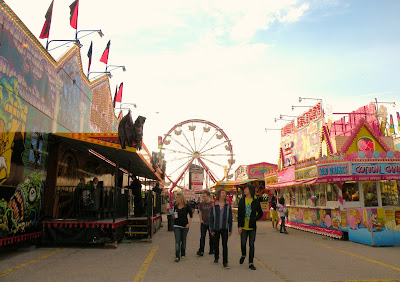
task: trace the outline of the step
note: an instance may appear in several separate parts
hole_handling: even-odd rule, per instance
[[[125,232],[125,234],[130,234],[134,235],[135,234],[140,235],[144,235],[149,233],[147,232],[141,232],[137,231],[135,232]]]

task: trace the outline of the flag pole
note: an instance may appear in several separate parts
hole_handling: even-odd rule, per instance
[[[79,0],[78,0],[77,5],[78,6],[74,8],[77,9],[78,9],[76,21],[76,32],[75,37],[76,43],[78,40],[78,21],[79,5]]]

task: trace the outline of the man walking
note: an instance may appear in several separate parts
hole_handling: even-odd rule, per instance
[[[214,254],[213,249],[213,237],[210,232],[209,228],[209,224],[210,210],[212,205],[211,196],[209,191],[205,191],[202,196],[203,200],[199,205],[198,210],[199,208],[199,215],[201,226],[200,248],[199,249],[197,253],[198,256],[203,256],[204,252],[205,244],[205,240],[207,232],[208,230],[209,240],[209,253],[210,255]]]
[[[238,208],[238,231],[241,237],[241,249],[242,255],[240,259],[240,264],[243,264],[246,256],[246,248],[247,238],[249,238],[249,269],[256,270],[253,260],[255,251],[254,246],[256,234],[256,221],[262,218],[263,214],[259,199],[255,195],[255,187],[252,185],[246,185],[243,192],[244,196],[240,200]]]

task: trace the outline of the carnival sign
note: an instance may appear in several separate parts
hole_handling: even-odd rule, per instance
[[[267,163],[259,163],[257,164],[253,164],[248,166],[248,178],[251,179],[264,179],[264,174],[269,171],[276,170],[278,166]]]
[[[318,166],[318,177],[322,177],[341,176],[346,176],[350,175],[350,173],[349,164],[347,163],[343,164],[327,165]]]
[[[192,164],[189,170],[190,176],[190,189],[197,192],[201,191],[203,189],[204,169],[200,166],[199,166]]]
[[[352,174],[355,175],[400,175],[400,164],[398,163],[369,163],[367,164],[363,163],[365,164],[352,164]]]
[[[248,176],[248,166],[246,165],[241,165],[243,166],[239,166],[235,172],[235,180],[241,180],[250,178]]]
[[[300,169],[295,171],[295,179],[296,181],[300,180],[304,180],[313,178],[317,177],[317,167],[315,166],[311,167],[305,168],[304,169]]]

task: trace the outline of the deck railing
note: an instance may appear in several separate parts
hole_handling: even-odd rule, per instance
[[[55,217],[59,219],[76,219],[80,220],[109,219],[127,216],[128,210],[128,198],[126,189],[118,187],[117,186],[116,193],[114,193],[114,187],[105,187],[95,188],[88,186],[82,187],[60,186],[56,186],[56,198],[55,209],[56,207]]]

